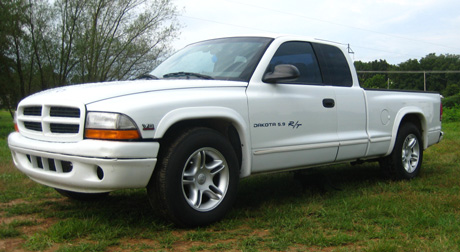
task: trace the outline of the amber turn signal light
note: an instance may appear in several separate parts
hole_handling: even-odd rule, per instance
[[[115,140],[126,140],[139,139],[140,137],[139,132],[136,130],[118,130],[96,129],[86,129],[85,132],[85,137],[91,139]]]

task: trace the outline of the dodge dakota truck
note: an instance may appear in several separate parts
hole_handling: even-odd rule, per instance
[[[71,198],[85,200],[103,197],[113,190],[129,188],[146,188],[151,205],[160,214],[181,226],[194,226],[205,225],[220,220],[236,201],[238,181],[253,174],[304,169],[315,166],[343,162],[377,161],[384,170],[395,179],[412,179],[420,173],[424,150],[442,139],[441,122],[442,112],[441,97],[438,93],[398,91],[366,90],[360,87],[353,63],[345,49],[334,43],[308,38],[288,36],[221,38],[194,43],[175,53],[151,72],[135,80],[65,86],[40,92],[23,99],[18,106],[15,119],[16,131],[9,135],[8,140],[15,166],[33,180],[56,189],[61,194]]]

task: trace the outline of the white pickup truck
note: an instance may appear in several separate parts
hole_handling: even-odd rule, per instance
[[[221,219],[236,200],[238,180],[253,174],[301,169],[318,165],[342,162],[379,161],[388,174],[397,179],[411,179],[420,172],[424,149],[442,140],[441,122],[442,108],[440,95],[435,93],[370,90],[360,88],[353,63],[344,49],[332,43],[300,37],[279,36],[275,37],[235,37],[215,39],[192,44],[179,51],[166,60],[151,73],[136,80],[68,86],[45,91],[29,96],[20,102],[16,114],[17,131],[9,135],[8,142],[16,166],[34,181],[55,188],[63,195],[78,199],[87,199],[103,197],[113,190],[127,188],[146,188],[152,205],[160,213],[177,224],[185,226],[205,225]]]

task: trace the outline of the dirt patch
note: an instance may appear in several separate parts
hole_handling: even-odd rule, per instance
[[[148,251],[154,250],[151,248],[157,248],[159,243],[156,241],[152,239],[122,239],[119,246],[112,246],[106,249],[107,252],[125,251],[126,252],[145,250]]]
[[[22,237],[26,236],[29,237],[39,232],[44,231],[48,229],[58,221],[53,218],[44,218],[39,216],[39,214],[24,214],[7,217],[5,215],[5,211],[0,211],[0,224],[7,225],[14,224],[17,231],[19,231]],[[23,248],[23,244],[27,241],[23,238],[14,237],[0,240],[0,251],[28,251]],[[0,203],[0,210],[3,210],[12,207],[16,205],[27,204],[31,204],[31,202],[23,199],[18,199],[5,203]],[[42,202],[56,201],[54,199],[47,199]],[[38,204],[42,201],[38,201],[33,204]]]
[[[22,204],[26,204],[30,203],[30,202],[23,199],[16,199],[9,202],[5,203],[0,203],[0,209],[4,209],[15,205]]]
[[[14,251],[18,252],[27,251],[22,249],[22,245],[24,242],[24,240],[20,238],[8,238],[10,239],[6,239],[0,240],[0,251]]]

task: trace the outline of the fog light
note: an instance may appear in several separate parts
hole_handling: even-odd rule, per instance
[[[101,181],[104,177],[104,173],[102,168],[98,166],[96,172],[97,172],[97,176]]]

